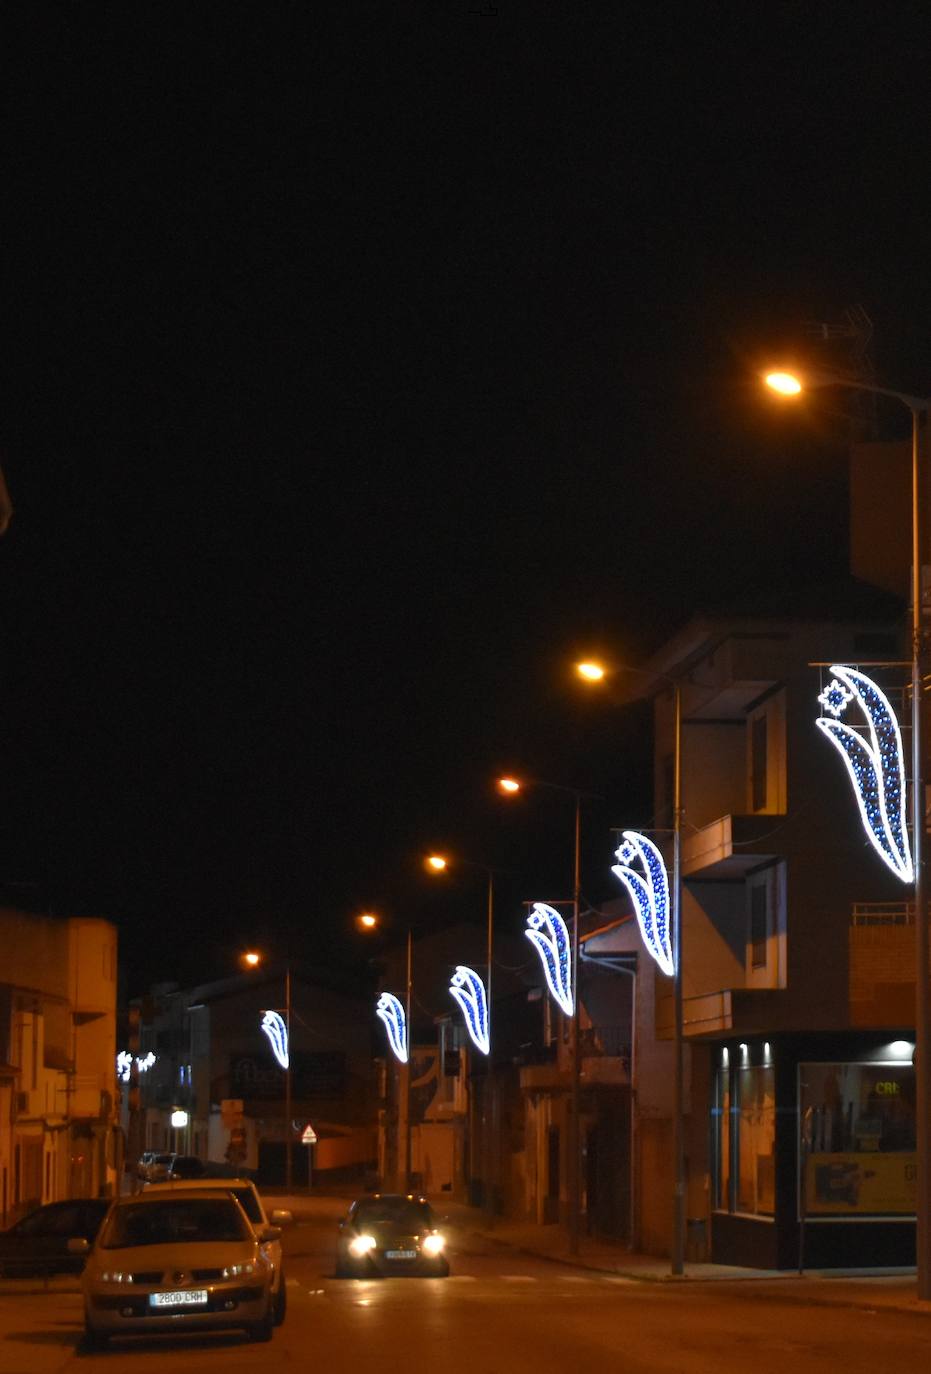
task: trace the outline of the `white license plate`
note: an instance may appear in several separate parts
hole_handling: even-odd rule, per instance
[[[170,1308],[182,1306],[206,1305],[208,1301],[208,1290],[184,1290],[150,1294],[150,1306],[158,1308]]]
[[[414,1250],[388,1250],[385,1257],[389,1259],[408,1260],[416,1259],[418,1253]]]

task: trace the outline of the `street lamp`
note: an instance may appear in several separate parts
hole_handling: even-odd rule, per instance
[[[624,665],[622,671],[663,680],[672,687],[674,708],[673,773],[673,874],[671,900],[671,925],[673,965],[674,1043],[673,1103],[673,1226],[670,1251],[670,1270],[675,1277],[684,1273],[686,1222],[686,1190],[684,1120],[684,1050],[682,893],[681,837],[682,823],[682,716],[680,679],[646,669],[634,668]],[[602,682],[609,672],[601,663],[591,662],[576,663],[576,676],[587,682]]]
[[[412,1051],[411,1020],[412,982],[412,928],[408,925],[406,941],[406,982],[404,1043],[405,1058],[401,1064],[402,1080],[402,1097],[404,1104],[404,1142],[403,1191],[408,1192],[411,1187],[412,1140],[411,1131],[411,1071]],[[378,929],[381,923],[378,916],[371,912],[363,912],[355,920],[360,930],[370,933]]]
[[[765,385],[782,397],[796,397],[808,389],[835,387],[889,397],[901,403],[911,416],[912,529],[911,708],[912,748],[912,814],[916,948],[916,1145],[917,1167],[916,1254],[918,1299],[931,1300],[931,1218],[928,1213],[931,1194],[928,1111],[931,1106],[931,1009],[928,985],[929,951],[927,896],[924,867],[925,829],[925,794],[923,773],[922,690],[925,662],[925,638],[922,623],[922,531],[920,509],[920,476],[921,438],[931,404],[930,400],[823,370],[803,371],[780,370],[764,374]]]
[[[429,870],[436,874],[448,872],[451,862],[484,871],[487,879],[486,898],[486,983],[485,992],[487,1012],[487,1026],[490,1046],[492,995],[493,930],[494,926],[494,871],[490,866],[471,860],[458,858],[452,862],[443,855],[433,854],[428,857],[426,864]],[[486,1133],[486,1145],[488,1164],[488,1181],[486,1207],[490,1219],[494,1219],[494,1202],[493,1185],[497,1172],[497,1141],[495,1135],[495,1112],[492,1104],[489,1127]],[[486,1082],[492,1084],[492,1067],[489,1061]],[[509,778],[513,785],[508,791],[519,790],[519,784]]]
[[[292,1120],[292,1069],[293,1055],[291,1049],[291,1018],[292,996],[290,963],[287,963],[285,974],[285,1019],[286,1047],[283,1066],[285,1078],[285,1184],[288,1195],[293,1191]],[[242,962],[248,969],[256,969],[261,965],[263,957],[258,951],[247,951],[242,956]]]
[[[574,816],[573,919],[571,973],[573,995],[571,1025],[571,1078],[569,1150],[570,1167],[568,1233],[570,1254],[576,1255],[579,1251],[581,1175],[581,1135],[580,1126],[581,1092],[579,957],[580,921],[581,805],[583,798],[592,795],[575,789],[535,779],[525,782],[513,777],[502,777],[497,780],[497,789],[502,795],[512,797],[519,794],[525,785],[545,788],[573,796],[575,801]]]

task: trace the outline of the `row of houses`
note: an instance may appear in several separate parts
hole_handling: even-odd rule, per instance
[[[296,1179],[405,1182],[408,1146],[414,1182],[431,1193],[540,1223],[568,1220],[576,1136],[582,1226],[651,1253],[668,1253],[673,1224],[672,984],[646,954],[627,900],[617,897],[580,916],[578,1132],[571,1130],[574,1059],[570,1024],[548,995],[539,967],[497,939],[491,1056],[476,1053],[457,1014],[415,1019],[410,1086],[386,1049],[370,996],[320,969],[268,968],[189,988],[163,983],[132,1004],[117,1043],[115,927],[103,920],[56,919],[0,909],[6,952],[0,995],[0,1209],[5,1224],[34,1204],[63,1197],[104,1194],[126,1185],[143,1149],[178,1149],[281,1181],[290,1140]],[[656,838],[663,845],[672,821],[674,730],[672,682],[681,689],[685,1195],[692,1256],[769,1267],[819,1266],[913,1262],[915,1221],[914,916],[909,894],[870,849],[839,761],[814,725],[831,663],[866,666],[905,721],[904,550],[874,535],[886,518],[876,502],[907,485],[907,470],[882,490],[856,479],[871,470],[876,453],[855,454],[853,490],[868,494],[871,524],[854,501],[853,568],[869,577],[810,592],[801,606],[754,606],[694,617],[660,649],[638,679],[653,711]],[[484,932],[467,928],[434,933],[413,943],[416,978],[444,984],[457,963],[481,964]],[[290,1011],[290,1062],[285,1072],[261,1026],[267,1013]],[[613,838],[605,835],[605,872],[613,862]],[[384,986],[402,982],[389,959]],[[897,449],[879,455],[894,475]]]
[[[902,607],[875,589],[852,581],[795,615],[731,613],[694,618],[647,666],[644,689],[654,705],[657,840],[671,823],[672,681],[682,690],[683,895],[686,1199],[691,1254],[726,1263],[793,1268],[803,1245],[807,1264],[909,1263],[914,1253],[915,1155],[913,914],[903,888],[869,849],[837,758],[813,725],[826,678],[820,664],[868,662],[894,702],[901,697]],[[268,1182],[283,1179],[285,1139],[292,1138],[295,1176],[404,1184],[408,1130],[413,1182],[429,1192],[540,1223],[567,1220],[571,1193],[572,1040],[569,1023],[549,997],[538,965],[498,938],[491,1056],[476,1053],[457,1014],[415,1019],[410,1090],[386,1046],[370,997],[317,971],[291,969],[291,1118],[286,1118],[286,1078],[261,1027],[267,1010],[283,1011],[286,969],[269,969],[187,989],[162,984],[135,1005],[139,1025],[124,1123],[132,1158],[143,1149],[177,1149],[252,1169]],[[583,1227],[649,1252],[668,1253],[672,1228],[673,1012],[670,981],[646,954],[627,900],[619,897],[581,915],[579,1194]],[[436,932],[413,943],[417,986],[444,985],[457,962],[482,963],[483,931],[469,927]],[[384,985],[397,987],[401,974],[388,960]],[[613,838],[605,835],[605,869],[613,863]]]

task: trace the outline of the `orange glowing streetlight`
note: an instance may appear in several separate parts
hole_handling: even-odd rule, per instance
[[[502,777],[497,780],[496,784],[498,791],[505,795],[513,795],[521,791],[521,782],[512,777]]]
[[[261,953],[251,950],[243,953],[241,957],[242,964],[250,968],[254,968],[258,967],[262,960]]]
[[[435,872],[442,872],[446,870],[448,866],[448,861],[444,856],[435,853],[428,856],[425,861],[426,867]]]
[[[370,931],[376,929],[379,924],[379,918],[374,912],[367,911],[359,914],[356,918],[356,924],[360,929]]]
[[[589,682],[600,682],[606,677],[606,669],[602,664],[594,660],[589,660],[575,664],[576,672],[579,677]]]
[[[802,378],[798,374],[782,370],[775,370],[764,374],[764,381],[766,386],[779,395],[786,397],[793,397],[799,395],[804,390]]]

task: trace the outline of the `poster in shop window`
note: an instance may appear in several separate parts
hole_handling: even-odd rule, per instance
[[[917,1184],[916,1153],[903,1151],[886,1153],[875,1152],[853,1153],[813,1153],[808,1157],[806,1176],[807,1211],[809,1215],[912,1215],[916,1212]]]

